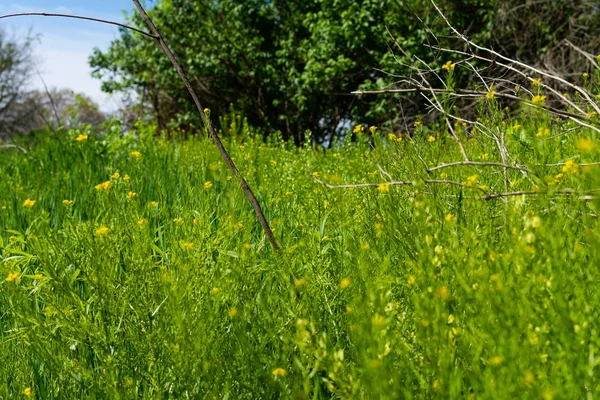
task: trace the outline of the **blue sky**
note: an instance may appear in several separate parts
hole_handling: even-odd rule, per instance
[[[40,35],[40,42],[35,45],[35,54],[39,62],[38,68],[44,80],[49,87],[69,88],[88,95],[98,102],[103,110],[110,111],[118,107],[118,98],[111,98],[100,91],[100,82],[90,77],[91,70],[87,63],[87,59],[95,47],[106,49],[112,40],[118,38],[118,30],[113,26],[77,20],[51,17],[18,17],[0,21],[0,26],[12,34],[25,35],[30,28],[35,33]],[[134,6],[131,0],[0,0],[0,14],[4,14],[30,11],[75,14],[88,16],[120,22],[124,20],[123,10],[132,11]],[[36,75],[31,84],[35,87],[42,87],[41,80]]]

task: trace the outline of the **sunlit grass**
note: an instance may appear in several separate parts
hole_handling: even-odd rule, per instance
[[[0,159],[0,281],[0,398],[17,398],[29,394],[41,398],[457,398],[580,398],[599,393],[599,285],[598,200],[577,195],[599,186],[598,167],[578,167],[596,156],[597,139],[584,130],[554,139],[535,137],[540,128],[567,129],[534,119],[502,124],[511,156],[534,172],[508,171],[508,182],[499,168],[468,166],[446,168],[427,174],[414,148],[432,166],[461,159],[457,144],[447,135],[420,125],[412,142],[403,132],[371,139],[367,129],[357,130],[357,138],[325,152],[272,140],[226,140],[235,162],[257,194],[283,250],[274,254],[241,189],[209,140],[196,137],[187,141],[154,139],[152,127],[139,132],[139,137],[114,135],[99,139],[85,131],[38,138],[26,154],[5,151]],[[493,141],[467,137],[467,127],[456,127],[474,161],[500,162]],[[509,191],[536,190],[544,194],[487,201],[480,198],[486,193],[504,192],[507,184]],[[333,185],[369,182],[376,186],[357,189],[328,189],[314,180],[313,176]],[[379,167],[397,180],[414,180],[414,186],[391,186]],[[445,179],[468,185],[424,184],[424,179]],[[553,196],[553,190],[576,189],[575,196]]]

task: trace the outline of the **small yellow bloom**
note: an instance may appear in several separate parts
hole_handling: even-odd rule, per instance
[[[137,222],[138,225],[141,226],[145,225],[147,224],[147,220],[143,218],[141,220],[140,218]]]
[[[101,190],[108,191],[113,185],[114,184],[110,181],[106,181],[102,183],[95,186],[96,191],[97,190]]]
[[[86,134],[81,134],[79,135],[74,139],[78,142],[83,142],[87,140],[88,139],[88,135]]]
[[[540,95],[536,95],[531,100],[534,105],[539,105],[541,106],[545,105],[546,96]]]
[[[62,204],[66,206],[67,207],[68,207],[72,206],[74,202],[72,201],[74,200],[68,200],[66,199],[62,201]]]
[[[111,177],[116,180],[120,178],[120,174],[118,171],[114,173]]]
[[[247,250],[251,248],[252,247],[251,244],[247,243],[244,243],[242,246],[243,248]]]
[[[138,151],[133,151],[130,153],[136,160],[140,160],[142,157],[142,153],[141,153]]]
[[[156,201],[151,201],[148,203],[149,207],[154,208],[158,207],[158,202]]]
[[[450,213],[445,216],[445,221],[449,223],[455,221],[456,217],[452,214]]]
[[[450,291],[448,287],[444,285],[445,286],[441,286],[437,291],[438,296],[443,300],[448,300],[450,296]]]
[[[345,289],[352,285],[352,278],[348,277],[342,278],[339,285],[341,289]]]
[[[27,208],[31,208],[35,206],[36,202],[36,200],[26,199],[23,204],[23,206]]]
[[[228,311],[228,316],[230,317],[234,317],[238,315],[239,311],[235,306]]]
[[[534,383],[535,379],[535,378],[534,374],[530,371],[529,370],[524,373],[524,377],[523,379],[524,383],[528,386],[530,386]]]
[[[449,72],[453,71],[455,67],[455,64],[451,61],[447,61],[442,67],[442,69],[444,69],[448,71]]]
[[[174,218],[173,221],[173,222],[177,223],[181,223],[183,222],[183,218],[179,217],[178,218]]]
[[[494,99],[495,95],[496,95],[496,91],[495,90],[491,90],[485,95],[486,99]]]
[[[356,134],[360,133],[364,131],[364,126],[362,125],[356,125],[353,130],[353,133]]]
[[[6,279],[6,281],[10,283],[14,283],[18,282],[20,275],[21,274],[14,272],[16,273],[9,273]]]
[[[542,79],[540,78],[538,78],[532,81],[532,86],[536,87],[541,86]]]
[[[137,195],[137,193],[130,191],[126,196],[127,199],[130,200],[134,199]]]
[[[479,178],[479,176],[477,175],[472,175],[467,178],[467,183],[470,185],[472,185],[478,182]]]
[[[422,122],[418,121],[415,121],[414,124],[415,127],[418,127],[422,125]]]
[[[539,138],[548,136],[550,133],[550,129],[548,128],[539,128],[537,134],[536,132],[536,137],[538,137]]]
[[[487,153],[485,153],[481,155],[481,159],[484,160],[488,160],[489,158],[489,154]]]
[[[100,228],[95,231],[97,232],[95,232],[97,236],[102,236],[107,234],[110,230],[108,227],[100,227]]]
[[[416,278],[412,275],[408,277],[407,282],[409,286],[411,286],[415,284],[416,280]]]
[[[31,396],[32,394],[32,389],[29,387],[28,387],[24,389],[23,394],[26,396]]]
[[[274,376],[278,376],[282,377],[286,375],[286,370],[282,368],[277,368],[273,370],[272,373]]]
[[[315,178],[319,178],[319,172],[314,172],[310,175]]]
[[[495,356],[490,359],[488,363],[491,365],[499,365],[503,363],[503,358],[500,356]]]
[[[220,291],[220,289],[216,287],[214,287],[211,289],[211,293],[214,294],[218,294]]]
[[[187,250],[190,250],[194,248],[194,243],[190,242],[183,242],[182,245],[183,248]]]
[[[582,75],[584,79],[585,79],[589,78],[589,74],[587,73],[583,73],[583,75]]]
[[[582,139],[584,138],[580,139],[576,142],[576,147],[578,151],[582,153],[591,154],[595,152],[597,148],[596,143],[594,142],[590,139]]]
[[[202,111],[204,111],[204,113],[208,115],[208,113],[209,115],[211,110],[208,108],[206,108]]]
[[[377,132],[377,128],[376,126],[373,126],[369,127],[369,132],[370,130],[371,134],[375,134],[376,130]]]
[[[521,127],[521,125],[520,124],[516,124],[513,126],[513,130],[515,130],[515,131],[520,129]]]
[[[208,181],[203,184],[204,189],[208,189],[212,187],[213,186],[212,182]]]
[[[124,181],[128,181],[130,180],[130,176],[126,174],[125,174],[123,178]]]
[[[390,188],[391,184],[389,183],[381,183],[377,188],[378,191],[382,193],[386,193],[390,191]]]
[[[363,250],[368,250],[370,247],[368,243],[361,243],[360,245],[360,249]]]
[[[435,142],[436,140],[436,138],[435,137],[430,135],[428,138],[428,142]]]
[[[563,172],[570,172],[575,173],[578,171],[579,167],[579,165],[578,164],[573,161],[575,160],[570,159],[565,162],[565,164],[562,169]]]

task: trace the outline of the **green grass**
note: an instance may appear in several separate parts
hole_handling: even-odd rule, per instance
[[[600,187],[599,167],[576,167],[596,158],[598,142],[593,132],[535,115],[512,122],[492,121],[505,136],[511,160],[527,166],[533,172],[507,171],[509,191],[536,190],[539,194],[486,201],[480,198],[486,192],[503,192],[505,183],[502,168],[458,166],[426,174],[414,148],[431,166],[461,159],[457,144],[445,134],[419,126],[413,145],[405,135],[400,143],[378,134],[374,140],[365,134],[325,152],[273,141],[226,139],[226,145],[261,202],[283,250],[273,253],[241,189],[209,140],[197,136],[187,141],[154,139],[152,127],[142,129],[139,138],[114,133],[77,142],[78,132],[33,138],[27,154],[14,149],[0,150],[0,183],[0,398],[20,398],[27,387],[36,398],[104,398],[108,399],[157,398],[301,399],[360,398],[589,399],[600,396],[600,311],[599,201],[587,191]],[[495,142],[483,135],[467,139],[466,127],[456,126],[472,160],[501,162]],[[331,184],[386,182],[377,165],[398,180],[412,180],[416,185],[329,190],[312,179],[312,172]],[[471,187],[423,183],[423,179],[444,179],[471,183]],[[573,168],[535,166],[574,160]],[[574,188],[572,195],[557,194],[556,189]],[[105,181],[107,190],[94,188]]]

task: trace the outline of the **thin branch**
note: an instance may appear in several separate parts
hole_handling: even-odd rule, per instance
[[[500,167],[508,169],[518,170],[530,173],[533,172],[526,168],[522,167],[493,162],[486,162],[464,161],[458,161],[460,162],[455,162],[444,164],[438,165],[427,170],[430,172],[441,169],[457,166],[461,166],[468,165],[473,166],[488,167],[486,166],[495,167]]]
[[[133,0],[133,2],[150,29],[154,34],[162,48],[184,83],[189,92],[208,131],[223,158],[229,167],[233,175],[239,177],[241,186],[246,195],[250,201],[266,235],[275,251],[279,252],[279,247],[257,199],[250,187],[243,177],[240,176],[239,171],[223,145],[220,139],[206,115],[200,101],[186,75],[157,28],[152,21],[138,0]]]
[[[25,12],[23,13],[17,13],[2,15],[0,15],[0,19],[12,17],[31,16],[58,17],[71,18],[75,19],[86,20],[108,24],[117,26],[134,31],[141,34],[154,39],[158,39],[158,37],[149,33],[143,31],[139,29],[127,25],[112,21],[89,17],[69,14],[52,13],[40,12]]]
[[[22,147],[17,145],[11,144],[3,144],[5,145],[0,145],[0,149],[13,148],[15,148],[21,151],[26,154],[29,153]]]

